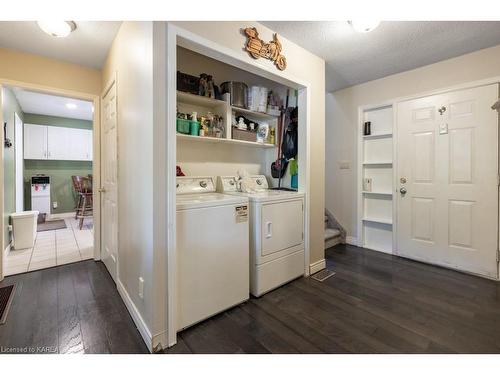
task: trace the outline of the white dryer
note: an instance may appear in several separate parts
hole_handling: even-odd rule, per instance
[[[242,192],[235,176],[218,176],[218,191],[225,194],[230,194],[248,198],[250,205],[250,290],[251,294],[257,297],[294,279],[304,275],[305,268],[304,223],[304,193],[292,191],[270,190],[265,175],[251,176],[255,180],[256,192]]]
[[[216,193],[214,177],[177,177],[176,226],[178,289],[178,313],[177,328],[181,330],[249,299],[249,237],[248,198]]]

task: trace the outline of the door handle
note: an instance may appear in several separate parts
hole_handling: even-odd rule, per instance
[[[266,238],[271,238],[272,236],[272,222],[266,222],[266,230],[267,228]]]
[[[407,189],[405,187],[401,187],[400,189],[400,193],[403,195],[405,195],[407,193]]]
[[[103,187],[102,187],[98,189],[98,192],[103,193],[107,192],[105,191],[107,190]]]

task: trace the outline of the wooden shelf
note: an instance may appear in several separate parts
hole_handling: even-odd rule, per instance
[[[363,139],[367,140],[372,139],[391,138],[394,135],[391,133],[380,133],[382,134],[377,134],[365,135],[364,134]]]
[[[177,102],[206,107],[217,107],[226,106],[229,104],[225,101],[211,98],[192,94],[184,92],[177,91]]]
[[[273,121],[279,118],[279,116],[277,116],[261,112],[254,111],[234,106],[231,106],[231,110],[235,111],[237,113],[244,114],[253,117],[257,119],[272,121]]]
[[[380,195],[391,196],[394,194],[391,192],[384,192],[368,191],[362,191],[363,194],[367,194]]]
[[[365,216],[362,220],[366,222],[380,223],[381,224],[392,225],[393,223],[392,219],[384,218],[366,217]]]
[[[177,140],[183,141],[194,142],[210,143],[229,144],[245,146],[251,147],[262,148],[272,148],[277,147],[273,144],[262,143],[247,141],[232,139],[222,138],[206,137],[194,136],[183,134],[177,133]]]

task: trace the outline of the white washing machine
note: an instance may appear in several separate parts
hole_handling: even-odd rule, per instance
[[[250,293],[257,297],[294,279],[304,275],[305,266],[304,225],[304,194],[294,191],[270,190],[265,175],[251,176],[255,180],[257,188],[254,192],[242,192],[235,176],[218,176],[218,191],[225,194],[229,194],[249,198],[250,208]]]
[[[246,197],[216,193],[215,182],[212,177],[177,177],[176,221],[178,290],[178,317],[177,328],[181,330],[247,300],[249,296],[249,234],[248,201]]]

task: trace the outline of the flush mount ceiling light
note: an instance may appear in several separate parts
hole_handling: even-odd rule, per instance
[[[359,20],[357,21],[348,21],[348,22],[356,32],[365,33],[372,31],[377,27],[379,26],[380,22],[381,21],[367,20]]]
[[[72,21],[37,21],[38,26],[46,33],[54,37],[66,37],[72,32],[76,29],[76,24]]]
[[[77,105],[73,103],[66,103],[66,107],[69,109],[76,109],[77,107]]]

